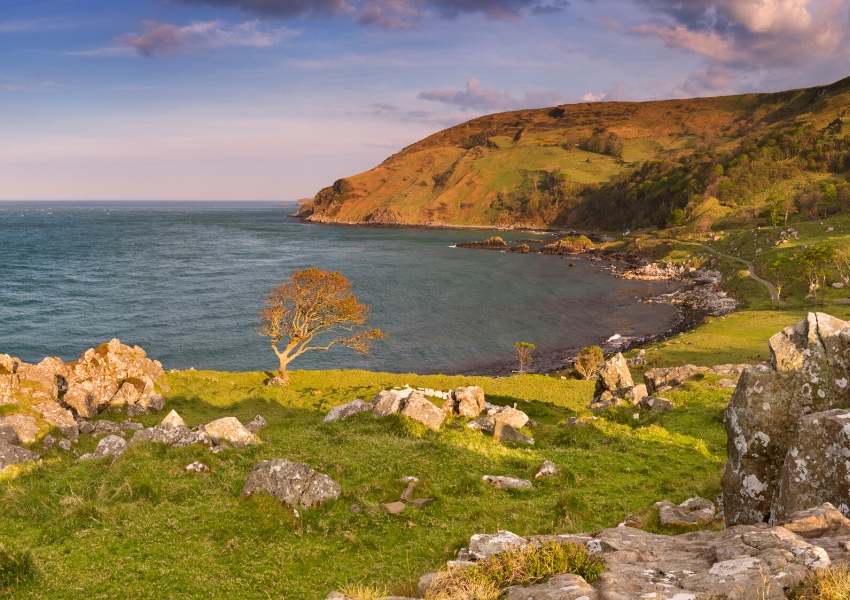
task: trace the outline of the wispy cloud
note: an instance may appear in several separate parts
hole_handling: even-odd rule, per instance
[[[34,18],[32,19],[4,20],[0,20],[0,34],[23,33],[27,33],[68,29],[74,26],[70,21],[64,19],[50,18]]]
[[[494,111],[547,106],[563,103],[565,98],[557,91],[528,92],[521,98],[517,98],[506,92],[485,87],[476,79],[469,79],[464,89],[442,89],[419,92],[418,99],[432,101],[455,106],[464,110],[487,111]]]

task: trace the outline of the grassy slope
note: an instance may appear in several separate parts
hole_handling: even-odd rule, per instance
[[[850,105],[850,91],[845,82],[824,88],[823,94],[803,90],[772,94],[751,94],[727,97],[635,103],[615,102],[558,106],[563,115],[550,109],[527,110],[484,116],[437,133],[393,155],[372,170],[344,179],[349,188],[324,204],[317,200],[318,219],[347,222],[377,221],[412,224],[495,225],[517,224],[518,217],[498,207],[497,196],[520,189],[524,171],[560,171],[572,186],[603,183],[650,160],[674,158],[703,147],[722,152],[792,123],[813,123],[822,128]],[[599,127],[616,134],[625,142],[622,160],[577,149]]]

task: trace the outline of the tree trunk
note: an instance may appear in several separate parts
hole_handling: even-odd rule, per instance
[[[277,376],[281,384],[285,385],[289,385],[289,378],[288,365],[291,359],[283,355],[278,356],[279,360],[279,368]]]

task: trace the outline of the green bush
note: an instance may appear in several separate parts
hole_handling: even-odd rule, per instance
[[[36,574],[35,565],[32,555],[29,551],[18,551],[0,544],[0,590],[4,589],[32,580]]]
[[[604,353],[601,347],[597,346],[589,346],[582,349],[577,355],[574,367],[576,371],[582,379],[589,379],[595,375],[604,361]]]

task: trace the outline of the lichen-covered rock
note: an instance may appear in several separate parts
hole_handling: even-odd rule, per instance
[[[823,313],[809,313],[806,319],[773,336],[769,342],[772,357],[770,364],[747,368],[743,373],[725,415],[728,460],[723,479],[724,514],[728,525],[775,521],[780,513],[786,513],[777,502],[787,453],[797,444],[801,419],[806,415],[850,406],[850,324]],[[792,457],[788,466],[793,466],[797,457]]]
[[[607,391],[611,392],[615,396],[621,396],[634,387],[634,382],[629,369],[628,364],[621,352],[607,359],[599,369],[595,396],[599,396],[602,392]]]
[[[14,432],[18,441],[25,445],[31,444],[38,439],[39,429],[38,423],[34,417],[28,415],[14,414],[7,416],[0,416],[0,429],[6,429]]]
[[[176,447],[183,447],[194,444],[212,445],[212,442],[206,432],[201,428],[192,430],[187,427],[164,427],[158,426],[143,429],[136,431],[130,441],[131,445],[142,443],[158,443]]]
[[[795,440],[791,443],[782,466],[777,494],[772,501],[771,514],[774,519],[785,519],[791,514],[825,502],[835,504],[844,514],[850,514],[850,410],[843,409],[834,410],[806,415],[800,419]]]
[[[716,517],[717,512],[714,503],[704,498],[698,497],[693,497],[677,505],[665,500],[655,504],[659,517],[660,523],[665,526],[687,526],[704,525],[712,522]]]
[[[421,423],[433,431],[438,431],[446,417],[446,413],[431,402],[420,392],[415,392],[409,396],[405,401],[401,413],[405,417],[412,419]]]
[[[108,435],[99,442],[94,452],[82,455],[78,460],[94,460],[108,458],[117,459],[126,451],[128,444],[124,438],[117,435]]]
[[[510,490],[527,490],[532,489],[533,485],[530,481],[509,476],[502,476],[484,475],[481,480],[497,489]]]
[[[259,462],[249,475],[243,488],[242,495],[249,496],[258,493],[264,493],[275,497],[290,506],[308,508],[338,498],[341,493],[341,487],[328,476],[313,469],[305,464],[282,459],[275,459]]]
[[[385,417],[390,415],[399,413],[403,407],[405,398],[402,394],[400,390],[383,390],[376,395],[373,401],[373,413],[379,417]]]
[[[451,394],[451,398],[448,404],[451,408],[451,412],[467,418],[477,418],[485,408],[485,397],[484,390],[478,386],[467,386],[454,389]]]
[[[508,588],[505,593],[505,600],[595,600],[599,598],[597,591],[580,576],[571,574],[561,574],[552,577],[544,583],[528,586],[513,586]]]
[[[258,444],[259,440],[257,436],[244,427],[240,421],[234,417],[224,417],[206,424],[203,428],[206,434],[217,444],[224,442],[231,444],[236,447],[241,447]]]
[[[483,560],[495,555],[506,551],[520,548],[525,546],[529,543],[527,539],[517,535],[509,531],[501,530],[494,534],[481,533],[472,535],[469,542],[468,550],[459,552],[459,559],[463,553],[473,560]]]
[[[38,455],[28,449],[12,444],[0,440],[0,471],[14,465],[21,464],[33,461],[37,459]]]
[[[328,423],[344,420],[358,414],[372,410],[373,405],[360,399],[356,399],[348,403],[334,407],[324,417],[323,422]]]

